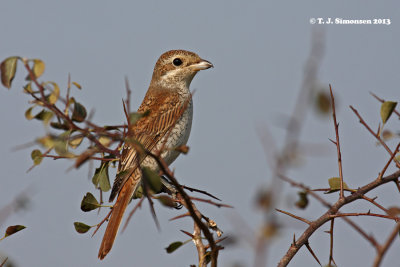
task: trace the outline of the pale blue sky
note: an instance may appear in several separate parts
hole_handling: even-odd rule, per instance
[[[84,88],[75,94],[87,107],[96,109],[94,120],[100,124],[123,123],[121,100],[125,96],[124,77],[128,77],[133,88],[134,107],[139,105],[147,89],[155,62],[162,53],[171,49],[185,49],[193,51],[214,64],[215,68],[199,73],[190,87],[197,90],[194,99],[194,120],[189,145],[191,149],[189,155],[180,157],[173,165],[181,183],[207,190],[234,206],[234,210],[221,210],[208,205],[199,205],[206,215],[214,219],[226,233],[237,231],[231,221],[238,212],[255,231],[262,221],[262,215],[254,207],[254,196],[258,189],[268,184],[271,173],[255,129],[260,122],[268,125],[278,144],[282,143],[284,131],[275,125],[280,114],[290,114],[302,80],[303,68],[309,52],[312,27],[308,21],[313,17],[340,17],[350,19],[390,18],[392,25],[321,25],[326,34],[326,51],[319,74],[322,84],[332,83],[337,97],[345,176],[350,187],[356,187],[372,178],[380,171],[387,159],[387,155],[361,126],[347,106],[354,105],[375,127],[379,121],[379,104],[367,92],[372,91],[386,99],[399,100],[400,40],[400,4],[396,1],[300,1],[292,3],[273,1],[145,1],[97,1],[3,0],[0,5],[0,59],[15,55],[45,60],[47,67],[43,79],[55,81],[65,88],[69,72]],[[0,243],[0,253],[5,254],[19,266],[160,266],[187,266],[196,262],[195,249],[190,243],[172,255],[164,254],[164,247],[175,240],[187,240],[179,230],[193,231],[188,219],[169,223],[170,218],[182,212],[156,206],[162,230],[158,232],[152,220],[147,204],[137,212],[126,231],[118,236],[112,251],[103,262],[97,261],[97,253],[104,228],[94,237],[76,234],[73,228],[74,220],[96,225],[106,214],[82,213],[79,208],[83,194],[94,189],[87,177],[87,167],[67,172],[67,162],[46,160],[31,172],[25,173],[31,164],[30,149],[11,152],[15,146],[28,142],[45,133],[39,123],[25,121],[24,112],[28,107],[28,99],[20,90],[25,73],[20,68],[12,90],[0,89],[0,125],[1,169],[0,204],[5,205],[18,193],[33,186],[31,210],[13,215],[0,227],[1,232],[6,225],[23,224],[29,228]],[[328,177],[337,176],[336,152],[327,139],[334,137],[332,122],[310,114],[301,140],[327,144],[332,152],[325,158],[309,158],[303,166],[290,172],[291,178],[319,187],[326,187]],[[348,226],[338,221],[335,242],[335,260],[341,266],[369,266],[375,251]],[[280,222],[288,226],[268,253],[268,266],[275,266],[289,246],[294,231],[297,237],[305,227],[280,214]],[[221,252],[219,266],[231,266],[235,261],[251,267],[253,260],[253,249],[244,242]],[[309,241],[324,265],[329,253],[329,238],[321,231]],[[378,240],[383,240],[392,224],[365,218],[361,221],[367,230],[376,232]],[[314,218],[323,211],[318,203],[314,203],[303,213],[283,202],[278,207]],[[304,248],[290,266],[318,266]],[[387,185],[380,191],[387,197],[380,198],[384,204],[395,205],[400,200]],[[395,242],[385,259],[384,266],[392,266],[398,259],[399,242]],[[396,127],[392,120],[388,126]]]

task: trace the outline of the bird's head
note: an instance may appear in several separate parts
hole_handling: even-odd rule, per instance
[[[157,87],[168,88],[178,87],[183,88],[183,87],[188,88],[192,80],[198,71],[206,69],[213,67],[213,64],[208,61],[201,58],[195,53],[183,50],[172,50],[167,52],[166,52],[160,56],[155,66],[152,79],[151,86]]]

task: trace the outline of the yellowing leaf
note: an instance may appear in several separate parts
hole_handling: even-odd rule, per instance
[[[72,84],[76,86],[78,89],[82,89],[81,85],[76,82],[72,82]]]
[[[48,135],[37,139],[36,141],[42,145],[46,148],[49,149],[54,147],[54,138],[52,136]]]
[[[24,86],[24,93],[30,94],[33,93],[31,82],[30,82]]]
[[[386,101],[381,105],[381,109],[380,113],[382,121],[385,124],[390,117],[394,110],[397,104],[397,102],[390,101]]]
[[[36,78],[40,77],[44,72],[45,68],[45,63],[39,59],[33,59],[33,64],[34,62],[33,68],[32,70]]]
[[[111,138],[105,136],[101,136],[98,140],[103,146],[107,147],[111,144],[112,140]]]
[[[2,84],[7,88],[10,88],[11,86],[12,80],[14,79],[16,71],[17,64],[19,57],[15,56],[14,57],[10,57],[6,59],[2,62],[0,66],[1,80]]]
[[[338,177],[333,177],[328,180],[328,181],[330,188],[331,189],[327,192],[325,193],[330,193],[335,192],[339,190],[340,190],[340,178]],[[343,182],[343,189],[349,189],[349,188],[345,182]]]
[[[71,138],[71,140],[69,142],[70,147],[73,147],[71,148],[76,149],[82,142],[84,138],[82,136],[80,137],[75,137]]]
[[[27,120],[31,120],[35,117],[32,115],[32,111],[34,107],[30,107],[27,111],[26,109],[25,116],[25,117]]]
[[[41,151],[36,149],[31,152],[31,157],[34,163],[34,165],[39,165],[43,159]]]
[[[48,100],[50,104],[55,104],[57,101],[59,97],[60,93],[60,89],[57,83],[53,82],[46,82],[48,83],[44,83],[44,85],[49,84],[51,84],[53,87],[53,89],[50,95],[48,95]]]

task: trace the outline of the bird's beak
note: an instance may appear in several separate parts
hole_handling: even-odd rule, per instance
[[[214,67],[212,63],[206,60],[203,60],[203,58],[200,62],[195,64],[191,65],[191,69],[192,68],[196,71],[204,70],[210,68]]]

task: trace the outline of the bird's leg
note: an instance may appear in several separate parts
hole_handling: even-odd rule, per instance
[[[162,186],[163,185],[160,192],[158,193],[166,193],[171,196],[174,201],[175,199],[176,201],[178,192],[174,185],[163,175],[161,177]],[[176,204],[175,208],[177,209],[181,209],[182,207],[182,205],[180,204]]]

